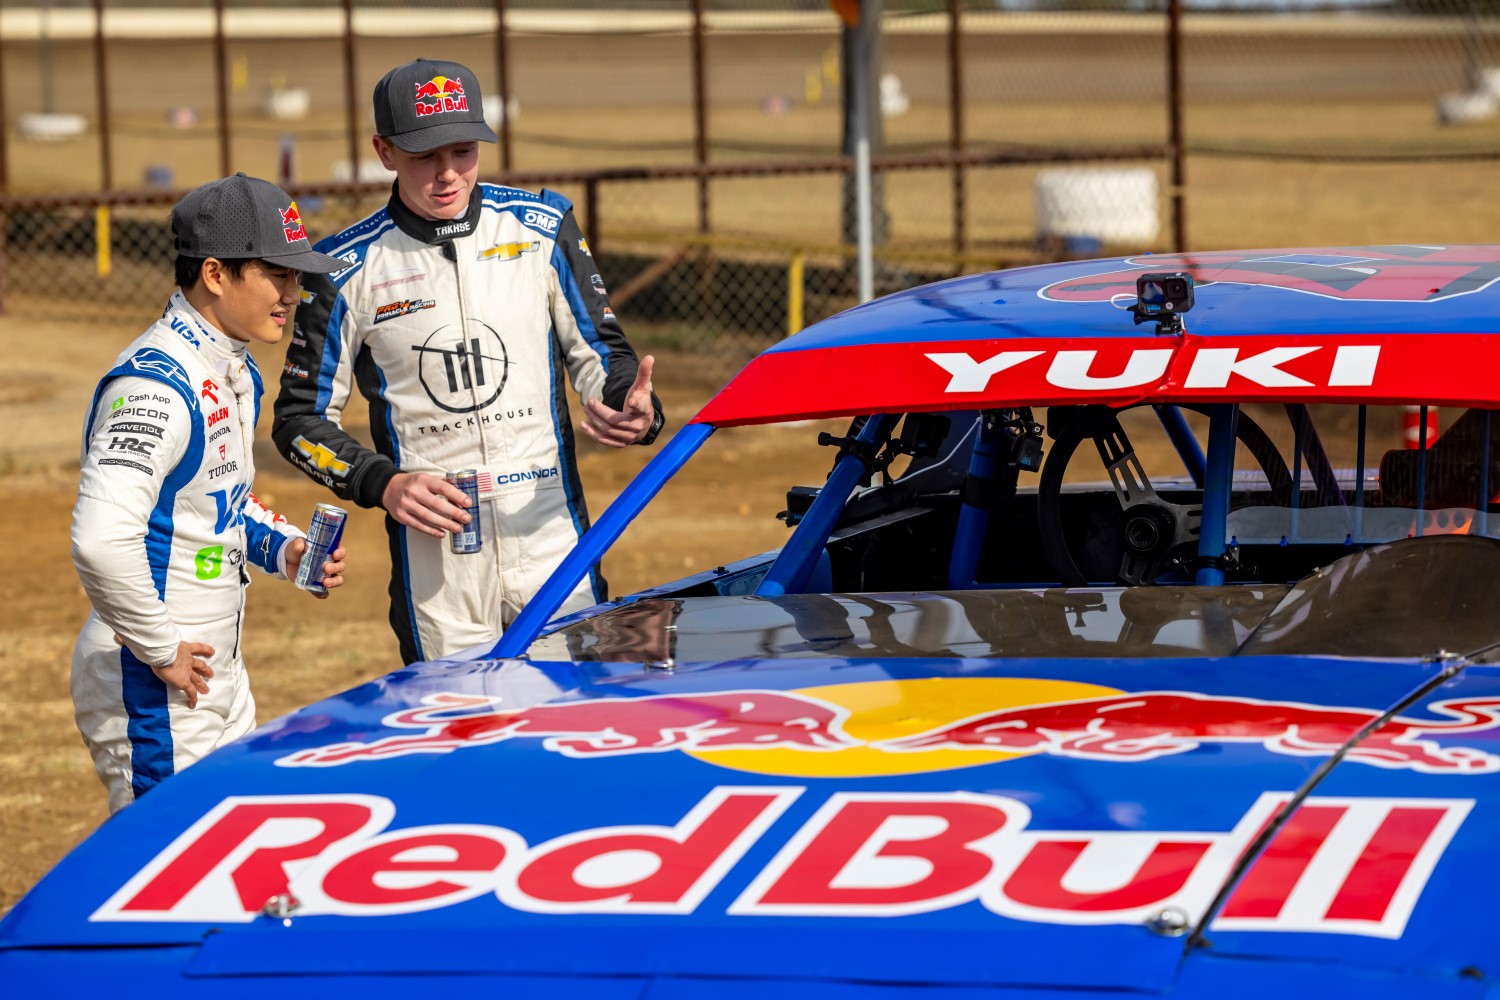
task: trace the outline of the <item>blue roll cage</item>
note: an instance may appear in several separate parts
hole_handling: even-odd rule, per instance
[[[590,568],[597,564],[636,516],[715,431],[715,425],[694,422],[676,433],[605,511],[516,618],[489,653],[491,658],[511,658],[524,653]],[[1154,410],[1195,486],[1203,491],[1197,586],[1223,585],[1225,572],[1216,563],[1225,554],[1237,439],[1238,404],[1210,405],[1207,449],[1201,449],[1180,408],[1171,404],[1154,404]],[[866,455],[878,454],[899,422],[901,414],[878,414],[865,421],[856,436],[857,446],[844,449],[827,480],[754,592],[759,597],[802,592],[813,574],[839,516],[855,487],[872,473]],[[984,588],[974,577],[989,516],[989,510],[966,500],[961,507],[949,573],[950,589]],[[1304,404],[1289,404],[1285,407],[1294,432],[1291,505],[1294,526],[1300,499],[1304,455],[1310,468],[1331,468],[1321,441]],[[996,473],[999,450],[995,423],[982,421],[970,462],[970,475],[987,480]],[[1359,405],[1354,515],[1357,520],[1363,510],[1367,407]],[[1417,509],[1424,507],[1427,406],[1421,406]],[[1488,496],[1488,463],[1482,463],[1481,495]],[[1489,454],[1490,422],[1485,422],[1481,454]]]

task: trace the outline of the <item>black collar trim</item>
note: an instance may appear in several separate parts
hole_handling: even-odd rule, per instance
[[[479,220],[482,196],[480,187],[477,183],[472,190],[469,205],[464,215],[458,218],[445,220],[429,220],[418,217],[401,199],[394,181],[388,207],[389,214],[398,227],[413,238],[430,245],[440,245],[468,235],[475,231]]]

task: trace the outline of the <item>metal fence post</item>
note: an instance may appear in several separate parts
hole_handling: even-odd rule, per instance
[[[343,0],[344,26],[342,42],[345,83],[345,96],[347,131],[347,139],[351,181],[357,186],[359,179],[359,131],[356,94],[356,75],[353,17],[354,0]]]
[[[0,193],[8,193],[10,187],[9,182],[7,120],[4,83],[5,73],[5,61],[4,56],[5,48],[4,39],[0,36]],[[0,303],[0,311],[3,311],[3,303]]]
[[[704,0],[691,0],[692,13],[691,52],[694,132],[694,163],[700,166],[706,165],[708,158],[706,95],[703,26]],[[709,229],[709,185],[707,176],[700,172],[697,182],[697,194],[698,232],[707,233]]]
[[[508,56],[508,34],[506,26],[506,0],[494,0],[496,19],[496,67],[498,82],[498,94],[501,106],[501,117],[499,135],[502,173],[507,173],[512,169],[511,122],[509,95]]]
[[[219,173],[221,177],[229,175],[231,164],[226,57],[226,46],[224,30],[224,14],[225,0],[214,0],[214,59],[216,90],[217,126],[219,150]]]
[[[106,67],[104,24],[105,0],[94,0],[95,28],[93,49],[97,114],[100,140],[101,189],[107,191],[113,189],[110,116]]]
[[[947,56],[949,72],[950,148],[955,154],[961,154],[965,147],[963,69],[961,38],[961,27],[963,0],[948,0],[949,31]],[[966,206],[966,166],[961,162],[955,162],[952,171],[953,220],[953,248],[955,253],[962,253],[966,246],[965,210]]]
[[[1170,178],[1173,248],[1175,252],[1184,252],[1187,248],[1185,214],[1185,191],[1181,73],[1182,65],[1181,38],[1181,23],[1182,9],[1181,0],[1170,0],[1168,11],[1168,34],[1167,39]]]
[[[599,217],[597,179],[590,177],[584,180],[585,198],[584,197],[587,232],[592,237],[590,247],[597,266],[602,267],[600,248],[602,241],[602,228]]]

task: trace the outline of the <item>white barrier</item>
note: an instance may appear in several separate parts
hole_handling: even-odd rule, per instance
[[[1150,243],[1159,233],[1158,188],[1155,172],[1147,168],[1066,168],[1042,170],[1037,174],[1034,189],[1036,231],[1039,238],[1059,237],[1067,239],[1090,238],[1112,243]]]

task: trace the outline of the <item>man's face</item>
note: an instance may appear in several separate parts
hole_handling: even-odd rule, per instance
[[[209,266],[217,261],[206,262],[202,279],[207,287],[218,290],[211,319],[226,335],[238,341],[277,344],[282,337],[291,312],[299,301],[301,272],[258,260],[248,264],[238,280],[221,268],[216,275],[208,274]]]
[[[467,210],[471,193],[477,180],[479,163],[478,142],[456,142],[424,153],[412,153],[399,149],[380,136],[375,136],[374,146],[384,166],[397,174],[399,195],[406,206],[418,215],[428,219],[452,219],[461,216]]]

